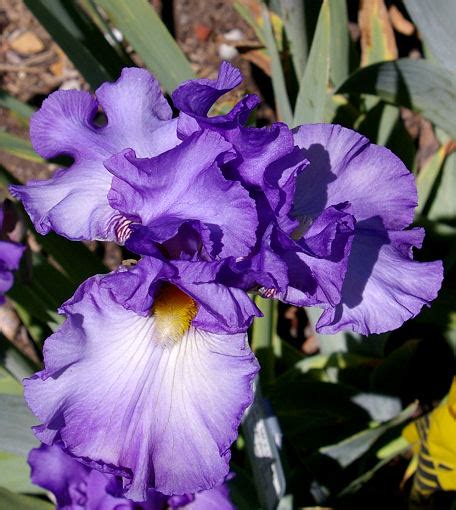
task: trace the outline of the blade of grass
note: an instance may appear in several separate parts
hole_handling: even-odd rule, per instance
[[[415,60],[405,58],[394,61],[374,64],[357,71],[348,78],[339,88],[337,93],[366,94],[376,95],[388,103],[409,108],[420,113],[426,118],[443,129],[454,138],[456,138],[456,75],[437,65],[423,59]]]
[[[253,28],[260,43],[266,46],[264,31],[262,26],[257,21],[253,7],[249,5],[252,2],[246,2],[243,0],[237,0],[234,4],[235,9],[249,25]],[[259,2],[254,4],[256,9],[261,10],[261,6]]]
[[[377,62],[393,60],[397,59],[398,53],[392,26],[383,0],[362,0],[359,12],[359,21],[361,40],[361,68]]]
[[[25,510],[53,510],[56,506],[51,503],[42,499],[30,496],[20,495],[22,494],[16,494],[0,486],[0,507],[4,509]]]
[[[194,74],[187,59],[149,2],[145,0],[96,0],[96,4],[102,7],[108,15],[112,22],[124,35],[134,49],[143,60],[145,64],[155,75],[166,91],[170,92],[183,81],[194,78]]]
[[[29,142],[9,133],[4,131],[0,131],[0,149],[13,155],[21,158],[27,160],[35,162],[45,162],[42,158],[36,154]]]
[[[274,379],[274,366],[275,358],[273,344],[273,340],[276,324],[276,313],[277,315],[276,305],[278,304],[269,299],[265,299],[258,296],[255,299],[255,303],[263,314],[263,317],[255,319],[253,326],[252,340],[251,345],[260,363],[262,369],[261,374],[262,381],[269,382]]]
[[[348,77],[350,70],[350,38],[348,26],[349,26],[347,7],[346,2],[342,1],[339,2],[335,1],[329,3],[330,13],[330,78],[333,87],[337,87]]]
[[[23,354],[19,349],[0,334],[0,364],[18,381],[22,381],[23,377],[28,377],[38,370],[39,368],[36,364]]]
[[[320,12],[315,33],[304,74],[301,79],[300,86],[295,108],[293,123],[295,126],[306,123],[323,122],[325,113],[325,106],[328,100],[328,93],[330,73],[330,45],[331,15],[330,11],[329,0],[324,0]]]
[[[404,0],[405,5],[431,53],[433,57],[439,61],[445,67],[456,72],[456,58],[454,50],[456,43],[456,34],[454,28],[454,22],[456,15],[456,5],[454,0],[440,0],[437,2],[432,2],[428,0]]]
[[[280,0],[280,12],[284,25],[288,40],[295,73],[298,80],[301,80],[304,73],[307,57],[308,50],[306,28],[305,6],[303,0]]]
[[[437,179],[442,171],[447,154],[446,147],[442,145],[430,158],[422,168],[419,173],[416,180],[418,195],[418,205],[414,213],[418,215],[424,210],[429,209],[431,204],[427,204],[430,198]]]
[[[74,0],[24,0],[27,6],[55,40],[88,82],[92,88],[97,88],[102,82],[116,79],[125,65],[131,65],[131,61],[126,61],[120,58],[97,27]]]
[[[27,104],[17,99],[9,94],[5,90],[0,90],[0,107],[5,108],[13,112],[20,117],[21,120],[28,122],[29,117],[35,112],[34,108]]]
[[[262,11],[264,23],[264,30],[265,44],[271,59],[272,80],[277,110],[277,114],[279,119],[289,124],[292,122],[292,112],[286,86],[285,78],[278,49],[276,43],[273,32],[269,12],[268,10],[264,5]]]
[[[100,30],[118,55],[123,59],[130,62],[129,65],[134,65],[129,56],[126,50],[108,22],[105,16],[100,11],[93,0],[78,0],[81,6],[94,23]]]

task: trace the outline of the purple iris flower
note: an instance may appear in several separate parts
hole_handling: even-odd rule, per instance
[[[3,236],[4,226],[4,212],[3,203],[0,206],[0,231],[2,235],[0,239],[0,304],[5,302],[4,294],[10,289],[13,284],[13,271],[18,269],[20,260],[23,254],[25,247],[17,243],[7,240],[6,232]]]
[[[27,403],[43,424],[35,428],[35,435],[48,446],[61,439],[67,452],[93,467],[122,477],[126,497],[138,501],[145,500],[149,487],[170,495],[181,495],[209,489],[221,483],[227,475],[231,444],[235,439],[243,412],[252,401],[252,381],[260,367],[248,346],[246,333],[238,333],[255,309],[228,288],[210,281],[213,276],[203,271],[199,277],[183,265],[178,267],[147,256],[136,265],[105,276],[95,276],[86,281],[62,308],[67,317],[65,323],[47,340],[44,349],[45,369],[24,382]]]
[[[38,151],[47,158],[64,152],[74,156],[75,163],[49,180],[11,189],[21,199],[41,233],[52,229],[73,239],[114,239],[143,257],[135,266],[121,268],[112,274],[90,278],[62,308],[68,319],[45,343],[45,369],[25,382],[27,402],[43,424],[34,429],[40,440],[48,445],[61,440],[67,452],[90,466],[122,478],[122,491],[133,500],[144,501],[151,487],[166,495],[184,495],[209,489],[221,483],[228,473],[229,449],[236,436],[242,414],[252,399],[252,381],[259,368],[247,344],[246,331],[258,311],[245,291],[259,288],[267,295],[300,305],[317,305],[325,310],[317,327],[327,334],[347,327],[366,334],[396,328],[434,298],[441,282],[442,264],[413,262],[411,250],[422,242],[421,229],[403,230],[411,223],[417,195],[412,177],[396,157],[350,130],[334,126],[303,126],[292,131],[282,123],[259,129],[245,126],[257,99],[249,95],[224,116],[207,116],[215,100],[240,82],[240,72],[224,63],[217,80],[192,80],[181,85],[172,96],[181,113],[175,121],[156,81],[145,71],[127,68],[116,83],[103,85],[96,94],[109,122],[103,127],[94,122],[99,104],[86,93],[53,94],[34,117],[31,136]]]
[[[122,496],[122,482],[120,477],[95,470],[81,463],[63,451],[60,444],[56,443],[52,446],[42,445],[30,452],[28,459],[31,469],[32,482],[52,492],[56,499],[57,510],[196,510],[235,510],[230,500],[228,487],[225,483],[210,490],[195,494],[176,497],[168,497],[152,489],[148,491],[147,500],[139,503],[129,500]]]
[[[257,279],[265,295],[301,306],[320,306],[324,311],[316,327],[320,332],[330,334],[343,329],[351,329],[363,334],[378,333],[397,328],[405,321],[415,316],[436,297],[443,275],[442,262],[421,263],[413,260],[413,247],[421,247],[424,234],[422,229],[406,229],[412,221],[417,195],[413,176],[396,156],[385,148],[374,145],[354,131],[333,125],[303,125],[291,131],[279,123],[263,130],[246,127],[245,122],[256,102],[248,96],[225,116],[209,117],[208,113],[215,100],[239,84],[241,77],[238,71],[224,63],[217,80],[192,80],[184,83],[173,93],[173,100],[181,112],[177,129],[179,136],[184,139],[200,129],[211,129],[221,134],[234,145],[237,157],[221,167],[224,174],[242,183],[256,201],[259,223],[256,257],[268,258],[270,262],[263,265],[263,271],[278,272],[286,265],[286,277],[281,278],[281,285],[265,286]],[[247,269],[252,256],[240,263]]]

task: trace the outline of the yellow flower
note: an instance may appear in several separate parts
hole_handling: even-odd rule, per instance
[[[406,473],[406,479],[416,469],[411,496],[412,501],[417,502],[427,498],[434,492],[438,490],[449,491],[456,490],[456,378],[454,378],[448,396],[441,404],[428,414],[419,418],[404,428],[402,435],[412,446],[415,456]]]

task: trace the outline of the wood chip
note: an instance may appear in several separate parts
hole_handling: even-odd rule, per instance
[[[11,48],[16,52],[22,55],[26,56],[35,54],[43,51],[45,46],[41,40],[36,34],[30,31],[26,31],[14,39],[9,43]]]

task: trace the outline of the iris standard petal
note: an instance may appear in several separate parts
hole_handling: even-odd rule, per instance
[[[225,179],[220,171],[218,161],[233,158],[232,146],[218,134],[210,131],[203,131],[194,134],[177,147],[152,159],[137,159],[131,150],[115,156],[106,162],[106,166],[114,177],[108,197],[110,204],[123,215],[148,227],[154,241],[161,243],[174,237],[183,223],[193,220],[197,220],[209,229],[214,248],[212,256],[224,257],[233,255],[240,256],[247,254],[256,241],[255,231],[258,223],[255,204],[241,184]]]
[[[237,158],[225,165],[224,172],[230,179],[238,179],[246,186],[262,187],[264,183],[264,173],[267,166],[274,161],[284,156],[293,150],[294,145],[292,131],[283,123],[275,123],[271,126],[260,128],[253,128],[245,126],[252,110],[257,106],[259,101],[256,96],[244,96],[226,115],[208,116],[209,111],[216,101],[226,93],[238,86],[242,80],[242,76],[239,70],[227,62],[222,62],[217,80],[202,79],[198,80],[189,80],[178,87],[173,94],[174,105],[181,111],[179,118],[178,128],[179,136],[184,139],[196,131],[203,129],[208,129],[218,132],[236,148]]]
[[[299,217],[306,216],[314,218],[327,207],[348,201],[352,207],[354,216],[358,222],[374,216],[380,216],[386,229],[402,229],[412,222],[415,208],[417,204],[417,195],[414,177],[397,156],[387,149],[370,143],[368,139],[352,130],[336,125],[326,124],[302,125],[294,130],[295,144],[302,149],[302,157],[307,159],[310,163],[306,169],[298,178],[294,210],[294,214]]]
[[[280,178],[277,165],[273,170],[268,172],[269,165],[293,152],[294,143],[292,132],[285,123],[274,123],[273,125],[260,128],[247,127],[240,125],[235,129],[224,133],[226,137],[233,145],[237,151],[238,157],[226,165],[226,172],[230,177],[239,179],[246,187],[263,189],[267,180],[269,185],[273,184]],[[280,165],[283,172],[290,166],[286,163]],[[304,164],[302,158],[299,163]],[[268,173],[268,178],[264,174]]]
[[[36,151],[46,159],[64,154],[72,157],[75,162],[67,169],[60,169],[51,179],[40,181],[31,181],[25,186],[10,186],[12,194],[22,200],[38,232],[44,234],[52,230],[71,239],[79,240],[84,239],[119,240],[117,233],[124,220],[108,205],[107,196],[112,178],[103,165],[104,160],[126,148],[133,148],[140,157],[152,157],[179,144],[176,133],[177,120],[171,119],[171,110],[161,93],[159,83],[145,70],[134,68],[125,68],[117,82],[102,85],[96,92],[97,99],[83,91],[57,91],[49,96],[31,120],[31,140]],[[95,119],[100,106],[107,116],[107,124],[99,125]]]
[[[181,84],[172,94],[173,104],[185,115],[181,115],[179,131],[185,131],[186,135],[191,134],[199,123],[204,124],[203,128],[208,126],[230,128],[245,122],[253,108],[257,106],[259,99],[255,96],[246,96],[234,107],[232,111],[225,115],[209,117],[207,115],[210,109],[217,100],[225,94],[239,85],[242,80],[242,75],[239,70],[227,62],[222,62],[217,79],[216,80],[206,79],[189,80]],[[182,121],[191,123],[183,129]],[[195,123],[186,117],[190,117],[198,121]]]
[[[246,335],[218,335],[200,330],[190,325],[177,339],[175,325],[187,303],[181,290],[175,305],[172,294],[154,301],[154,313],[147,318],[116,304],[109,289],[100,287],[100,276],[87,281],[71,301],[64,306],[67,319],[60,329],[45,342],[45,370],[25,381],[27,402],[43,424],[36,428],[36,435],[44,442],[50,444],[60,435],[67,450],[74,455],[124,477],[128,498],[144,501],[150,486],[165,494],[184,494],[208,489],[222,482],[228,471],[229,447],[235,438],[243,412],[252,400],[252,381],[258,369],[257,363],[246,342]],[[173,312],[163,317],[163,309]]]

